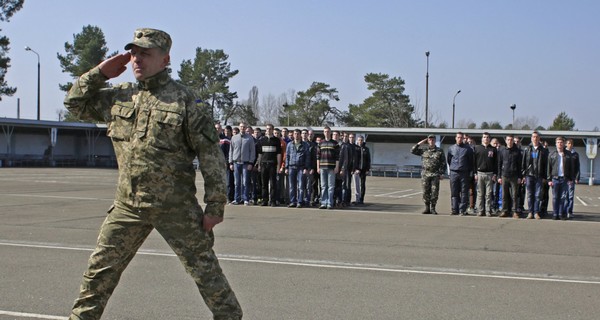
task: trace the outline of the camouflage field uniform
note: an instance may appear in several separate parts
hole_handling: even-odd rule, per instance
[[[432,208],[432,212],[435,212],[435,207],[437,203],[439,192],[439,188],[440,176],[444,174],[446,170],[446,158],[442,149],[436,146],[433,148],[429,148],[429,146],[422,147],[417,144],[411,148],[411,153],[422,157],[422,170],[421,174],[422,178],[423,200],[426,206],[426,211],[430,207]]]
[[[202,226],[203,215],[223,217],[226,198],[226,189],[223,154],[219,147],[212,120],[205,111],[196,105],[194,96],[189,90],[174,81],[165,70],[137,84],[127,83],[110,88],[105,87],[106,78],[97,67],[80,77],[75,83],[66,98],[65,103],[69,111],[81,118],[105,121],[108,125],[107,134],[112,140],[119,167],[119,178],[115,201],[101,228],[96,249],[91,256],[81,285],[79,298],[75,302],[70,319],[99,319],[123,271],[154,227],[167,242],[194,280],[204,300],[216,319],[241,319],[242,313],[240,306],[220,267],[216,256],[212,249],[214,240],[213,232],[205,232]],[[193,160],[197,155],[204,180],[206,208],[203,212],[196,197],[195,174]]]

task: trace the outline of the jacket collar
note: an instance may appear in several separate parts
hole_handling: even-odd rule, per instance
[[[171,79],[167,70],[166,68],[165,70],[164,70],[149,78],[141,81],[138,81],[138,88],[141,90],[147,90],[147,91],[155,89],[163,86],[167,84],[170,80]]]

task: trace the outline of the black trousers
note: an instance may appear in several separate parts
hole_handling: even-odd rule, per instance
[[[270,201],[271,203],[275,203],[277,194],[277,165],[274,163],[261,163],[261,170],[260,174],[262,182],[262,201],[265,202]]]

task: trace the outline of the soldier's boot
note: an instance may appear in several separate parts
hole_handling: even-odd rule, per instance
[[[432,203],[430,207],[430,210],[431,214],[437,215],[437,212],[435,206],[436,208],[436,204],[434,203]]]
[[[423,210],[422,214],[431,214],[430,207],[430,206],[431,205],[427,204],[426,203],[424,211]]]

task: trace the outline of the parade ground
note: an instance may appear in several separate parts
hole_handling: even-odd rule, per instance
[[[224,222],[216,227],[215,251],[244,311],[244,319],[264,320],[299,319],[598,319],[600,290],[600,187],[581,184],[576,187],[575,220],[563,221],[467,216],[450,216],[449,180],[442,180],[437,215],[424,215],[420,179],[368,177],[365,205],[336,210],[227,205]],[[0,319],[66,319],[78,291],[81,278],[95,244],[99,228],[113,200],[118,174],[114,169],[0,168]],[[126,270],[106,309],[103,319],[212,319],[193,282],[159,233],[153,232]],[[197,174],[198,196],[202,202],[203,178]]]

